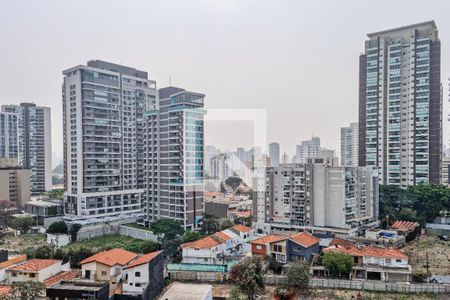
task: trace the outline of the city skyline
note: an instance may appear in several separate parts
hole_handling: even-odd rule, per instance
[[[358,56],[362,52],[367,33],[435,19],[442,41],[442,80],[444,92],[450,72],[449,51],[445,41],[450,39],[449,22],[446,18],[446,7],[429,5],[427,11],[417,11],[410,1],[389,3],[390,10],[386,12],[382,1],[372,4],[348,2],[335,3],[300,3],[288,1],[277,6],[268,2],[258,2],[258,11],[253,11],[254,3],[222,2],[200,2],[197,7],[190,7],[182,2],[144,4],[139,2],[144,7],[154,8],[140,18],[135,16],[128,26],[111,25],[118,29],[112,31],[100,23],[129,11],[115,2],[110,2],[110,10],[103,15],[98,14],[103,5],[84,2],[67,12],[61,3],[49,1],[25,4],[7,3],[0,14],[5,24],[0,31],[5,39],[0,63],[4,71],[0,80],[3,93],[0,99],[0,104],[31,102],[52,108],[52,125],[53,151],[62,155],[62,113],[60,97],[61,85],[60,70],[90,59],[100,59],[147,70],[158,83],[158,88],[170,84],[184,86],[190,90],[200,90],[209,96],[206,108],[262,108],[268,110],[268,142],[275,141],[281,144],[281,153],[293,154],[297,144],[313,135],[321,137],[324,147],[339,150],[340,139],[339,128],[357,120],[358,94]],[[249,122],[215,122],[216,126],[205,126],[205,144],[212,144],[221,149],[233,149],[240,146],[250,148],[249,140],[250,132]],[[61,35],[77,23],[63,21],[85,11],[97,17],[97,21],[87,27],[79,23],[77,34]],[[150,40],[161,39],[162,43],[141,42],[141,47],[130,46],[143,39],[132,31],[146,27],[149,31]],[[179,21],[169,24],[164,16],[174,13],[171,8],[176,5],[184,9],[185,15],[176,15]],[[124,43],[110,42],[111,32],[123,37]],[[22,47],[18,39],[23,39],[39,47]],[[17,77],[27,80],[28,89],[21,89]],[[444,93],[444,120],[448,111],[447,94]],[[448,130],[444,130],[443,143],[448,146]],[[11,8],[21,12],[13,16],[7,13]],[[83,47],[72,48],[74,43],[82,43]],[[401,7],[403,14],[397,14],[395,7]],[[52,47],[40,47],[42,40]],[[51,11],[51,16],[35,11]],[[334,52],[331,56],[328,50],[332,43]],[[373,13],[369,15],[362,13],[369,8]],[[168,38],[174,31],[178,39]],[[322,14],[309,14],[308,11],[320,11]],[[241,134],[229,136],[239,129]],[[266,18],[268,11],[271,17],[269,23]],[[197,72],[189,72],[195,65]],[[274,98],[280,105],[272,105]],[[61,14],[54,14],[54,10],[60,10]],[[322,88],[321,83],[326,83],[326,88]],[[186,24],[187,29],[179,31]],[[449,125],[444,121],[444,129]],[[384,18],[379,18],[381,11]],[[255,56],[254,49],[259,51]]]

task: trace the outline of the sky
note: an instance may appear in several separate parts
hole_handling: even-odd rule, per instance
[[[450,1],[380,0],[375,1],[349,0],[308,1],[292,0],[219,0],[103,1],[89,0],[67,1],[54,0],[0,1],[0,105],[27,101],[52,108],[52,150],[61,157],[63,148],[61,87],[63,70],[98,58],[148,71],[150,78],[157,81],[158,88],[171,85],[206,94],[205,103],[207,109],[248,109],[249,121],[211,121],[206,123],[204,143],[231,150],[240,145],[247,148],[252,145],[252,109],[262,109],[266,112],[267,142],[280,142],[282,151],[294,155],[296,145],[313,135],[320,136],[324,146],[340,150],[340,128],[357,120],[358,100],[358,58],[363,49],[367,33],[435,19],[442,44],[442,78],[444,89],[444,108],[447,113],[448,79],[450,72]],[[446,131],[443,140],[447,145],[449,138]]]

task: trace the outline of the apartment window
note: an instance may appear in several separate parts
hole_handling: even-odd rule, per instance
[[[141,273],[139,272],[135,272],[135,277],[140,277],[141,275]]]
[[[106,276],[107,274],[107,272],[105,271],[101,271],[101,275],[103,276]]]

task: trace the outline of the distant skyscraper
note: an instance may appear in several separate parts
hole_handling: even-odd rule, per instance
[[[280,147],[279,143],[272,143],[270,144],[269,145],[269,152],[270,162],[272,167],[278,167],[280,162]]]
[[[219,181],[223,181],[227,179],[229,177],[233,175],[233,171],[230,167],[230,156],[227,154],[223,153],[212,157],[211,162],[211,178]]]
[[[174,87],[167,87],[159,90],[159,106],[147,111],[145,115],[146,141],[146,172],[145,176],[146,182],[146,197],[144,208],[146,215],[146,222],[149,223],[161,218],[175,219],[181,223],[185,229],[194,229],[204,211],[203,191],[204,175],[203,161],[204,157],[204,99],[205,95],[187,91],[183,89]]]
[[[244,164],[247,159],[247,154],[245,149],[240,147],[238,147],[236,153],[237,156],[239,160]]]
[[[301,145],[297,145],[296,154],[296,162],[299,163],[306,163],[308,158],[312,158],[316,157],[319,151],[320,147],[320,138],[318,137],[312,137],[311,140],[302,141]]]
[[[368,39],[365,43],[365,53],[360,56],[359,119],[359,165],[378,166],[380,171],[380,183],[405,186],[429,182],[440,183],[442,144],[442,103],[440,73],[440,42],[435,22],[431,21],[368,34]]]
[[[51,141],[51,112],[49,107],[45,107],[37,106],[32,103],[22,103],[19,105],[4,105],[1,107],[0,120],[0,140],[5,141],[5,144],[1,143],[0,148],[0,157],[10,157],[17,158],[19,165],[31,171],[31,190],[33,194],[39,194],[51,189],[52,183],[52,165],[51,158],[52,154]]]
[[[358,166],[358,146],[359,142],[358,135],[358,129],[359,131],[358,123],[350,123],[350,126],[341,128],[341,166]]]
[[[145,180],[143,167],[148,154],[144,146],[144,113],[157,105],[157,97],[156,82],[148,79],[148,73],[129,67],[96,60],[87,62],[87,66],[79,65],[64,71],[63,96],[65,199],[65,213],[77,217],[95,217],[111,215],[141,213]]]
[[[215,156],[219,154],[220,154],[220,150],[216,148],[217,147],[210,145],[208,145],[204,147],[204,169],[206,173],[207,173],[210,177],[212,173],[211,170],[211,159]]]

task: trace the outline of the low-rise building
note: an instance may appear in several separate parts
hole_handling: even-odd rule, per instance
[[[308,263],[311,263],[314,254],[320,253],[320,244],[319,246],[320,239],[308,233],[304,232],[300,232],[290,236],[287,242],[287,257],[288,261],[294,261],[299,259],[304,261]]]
[[[7,282],[7,280],[8,278],[6,270],[9,268],[21,263],[27,260],[27,256],[25,255],[19,255],[21,256],[13,257],[12,257],[0,263],[0,284],[8,283]]]
[[[47,259],[32,259],[13,266],[6,270],[7,276],[7,280],[8,284],[13,284],[19,282],[34,281],[43,282],[49,278],[63,271],[68,270],[68,265],[63,265],[61,260]]]
[[[193,300],[212,300],[212,286],[207,284],[197,284],[189,283],[173,282],[169,287],[165,293],[158,299],[163,300],[182,300],[186,299]]]
[[[163,251],[158,251],[146,254],[139,257],[126,266],[123,270],[123,284],[122,288],[123,294],[130,295],[142,295],[146,292],[149,297],[144,299],[154,299],[164,287],[163,271],[164,267],[163,256]]]
[[[39,225],[44,225],[44,219],[57,217],[59,216],[63,216],[63,205],[62,200],[56,199],[51,199],[47,200],[43,200],[31,201],[25,203],[25,212],[34,216],[37,220]]]
[[[182,262],[185,263],[210,264],[225,264],[231,259],[244,255],[250,251],[250,241],[253,237],[254,233],[254,229],[250,227],[241,225],[236,225],[227,229],[192,242],[185,243],[181,245],[183,258]]]
[[[277,262],[283,263],[287,262],[287,256],[286,249],[287,241],[288,237],[286,236],[270,234],[260,238],[251,241],[252,254],[260,256],[262,258],[266,258],[267,256],[271,256],[275,258]]]
[[[51,300],[62,299],[87,299],[106,300],[110,299],[109,294],[109,287],[108,283],[104,282],[100,282],[85,280],[72,280],[68,281],[62,281],[46,289],[46,294],[47,298]]]
[[[112,249],[107,251],[101,252],[87,258],[80,262],[82,273],[82,278],[95,281],[109,282],[109,291],[114,291],[118,288],[119,284],[123,279],[123,269],[132,261],[138,257],[139,255],[122,249]]]
[[[370,280],[375,280],[391,282],[407,282],[411,281],[412,273],[412,268],[409,264],[409,259],[407,255],[398,249],[366,246],[358,247],[353,246],[347,247],[337,245],[333,245],[323,250],[324,253],[331,252],[342,252],[351,255],[353,259],[353,266],[351,276],[352,279]]]

